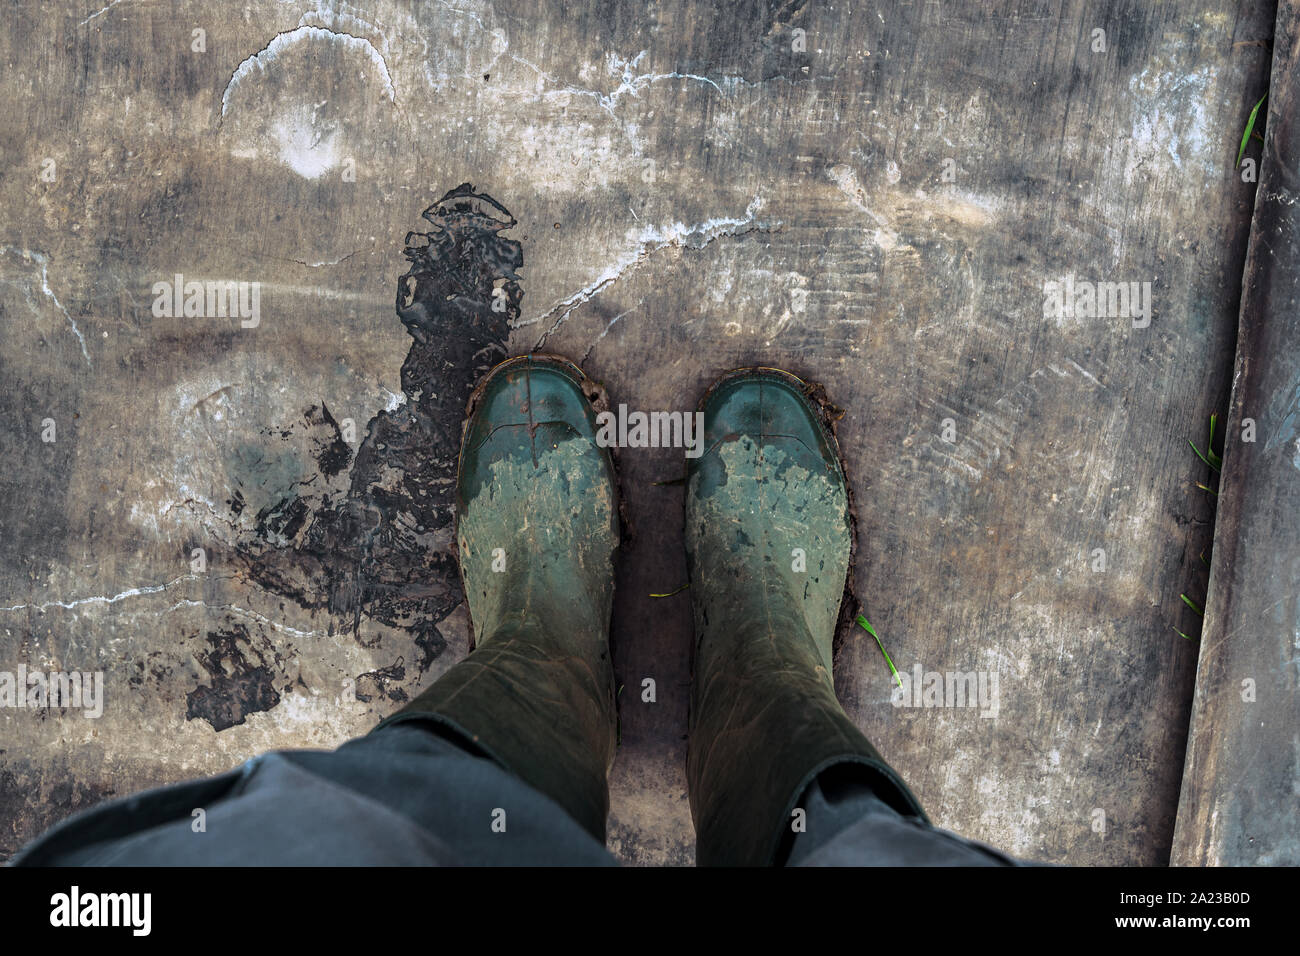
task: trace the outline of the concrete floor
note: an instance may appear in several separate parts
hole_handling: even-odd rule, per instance
[[[1180,591],[1203,596],[1213,508],[1188,443],[1226,403],[1254,187],[1233,169],[1242,121],[1268,80],[1273,10],[1210,0],[1167,7],[1134,2],[866,3],[392,3],[247,2],[238,14],[200,3],[64,1],[12,11],[1,30],[0,329],[0,666],[105,672],[104,716],[22,709],[0,710],[0,855],[75,809],[149,786],[221,770],[270,747],[329,747],[368,729],[464,655],[468,633],[450,557],[447,500],[465,394],[496,356],[538,348],[570,355],[631,409],[688,410],[715,376],[739,364],[778,364],[819,382],[846,412],[839,429],[860,516],[856,592],[900,672],[996,674],[998,708],[891,706],[892,674],[866,631],[843,634],[836,679],[846,707],[942,825],[1030,858],[1089,864],[1160,864],[1169,859],[1198,653]],[[621,570],[614,639],[623,701],[621,749],[613,773],[610,848],[631,864],[691,863],[694,842],[684,788],[689,597],[651,598],[686,581],[680,523],[679,460],[664,449],[624,450],[620,461],[636,540]],[[259,321],[154,315],[155,284],[175,277],[260,282]],[[1150,322],[1047,310],[1048,285],[1071,282],[1150,282]],[[462,182],[499,203],[473,222],[422,222],[420,212]],[[408,230],[478,229],[473,255],[451,264],[407,246]],[[456,295],[483,285],[505,289],[497,313]],[[655,703],[630,691],[655,678]]]

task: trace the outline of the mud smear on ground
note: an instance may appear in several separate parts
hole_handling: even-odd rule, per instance
[[[351,464],[346,490],[321,494],[305,487],[259,511],[255,532],[241,544],[237,558],[255,582],[309,610],[329,613],[329,633],[347,631],[363,646],[375,646],[381,638],[363,634],[363,617],[412,633],[420,655],[415,665],[422,674],[447,646],[437,627],[463,600],[453,548],[455,469],[466,403],[478,378],[505,357],[510,324],[518,318],[522,294],[517,274],[523,263],[522,244],[501,234],[517,224],[509,212],[492,198],[463,183],[422,213],[432,229],[407,234],[404,253],[411,267],[397,282],[396,312],[413,341],[400,373],[406,403],[372,417],[354,459],[325,403],[308,410],[304,425],[311,430],[322,484]],[[245,504],[233,499],[228,505],[236,517]]]
[[[390,686],[390,684],[398,684],[407,676],[403,658],[399,657],[393,665],[360,675],[356,679],[355,696],[358,701],[366,703],[382,697],[396,703],[406,703],[409,697],[400,686]]]
[[[273,683],[280,669],[271,666],[276,663],[273,649],[258,650],[244,625],[236,624],[207,634],[207,649],[196,655],[199,665],[209,674],[210,684],[198,686],[187,695],[187,720],[205,719],[219,732],[244,722],[248,714],[269,710],[277,705],[281,698]]]

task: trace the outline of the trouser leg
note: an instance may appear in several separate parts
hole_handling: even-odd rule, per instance
[[[458,745],[452,740],[412,723],[392,725],[347,743],[334,752],[286,751],[267,753],[224,775],[150,791],[94,808],[57,826],[19,854],[13,863],[29,865],[240,865],[608,865],[614,862],[603,846],[560,805],[490,759]]]
[[[797,804],[805,811],[803,830],[784,839],[780,857],[787,866],[1010,866],[1019,862],[995,849],[934,827],[919,817],[901,814],[878,796],[867,780],[850,765],[839,765],[820,774],[802,794]]]
[[[553,631],[562,625],[534,620],[512,620],[405,708],[382,725],[380,730],[410,722],[428,727],[484,754],[557,803],[598,841],[604,840],[608,801],[607,773],[614,754],[614,699],[613,674],[607,647],[592,647],[589,654],[574,653],[571,632],[559,638]]]
[[[687,777],[697,834],[697,858],[701,864],[764,865],[776,862],[784,834],[799,822],[797,800],[820,773],[839,764],[851,764],[899,814],[923,817],[919,803],[840,707],[834,692],[832,640],[840,614],[854,543],[847,483],[817,390],[786,372],[759,368],[736,370],[715,384],[702,401],[703,454],[690,462],[686,494],[685,534],[696,635],[690,714]]]

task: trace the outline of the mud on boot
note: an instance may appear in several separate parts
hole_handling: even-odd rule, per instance
[[[818,774],[832,766],[855,763],[878,795],[904,814],[924,817],[918,802],[840,707],[835,695],[832,671],[832,644],[851,565],[854,540],[847,485],[833,435],[823,423],[821,406],[810,397],[814,388],[781,370],[753,368],[731,372],[713,385],[700,404],[704,415],[704,455],[688,464],[685,533],[695,624],[687,774],[697,837],[697,859],[701,864],[765,865],[774,861],[799,796]]]
[[[575,364],[556,356],[533,354],[507,360],[488,373],[470,399],[459,462],[456,495],[458,557],[472,629],[471,653],[385,723],[420,720],[493,758],[555,801],[603,842],[608,803],[607,775],[615,749],[615,687],[608,640],[620,530],[616,478],[610,453],[597,445],[593,398],[602,392]]]

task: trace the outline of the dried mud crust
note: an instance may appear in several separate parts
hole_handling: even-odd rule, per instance
[[[845,410],[831,402],[823,385],[784,369],[764,366],[749,366],[731,370],[714,381],[697,404],[697,410],[702,410],[715,391],[732,379],[760,373],[780,378],[797,387],[816,415],[836,456],[844,482],[850,531],[850,551],[846,576],[832,644],[832,665],[838,662],[841,648],[855,624],[860,610],[853,588],[858,547],[858,525],[854,493],[848,475],[847,463],[837,439],[837,424],[845,416]]]
[[[459,488],[460,471],[468,425],[488,385],[496,375],[516,365],[526,362],[547,366],[571,374],[596,414],[609,410],[608,394],[603,384],[591,378],[572,360],[554,353],[531,352],[509,358],[499,363],[486,373],[473,390],[467,400],[461,433],[461,445],[457,463],[456,483]],[[614,447],[604,449],[609,453],[614,475],[614,492],[619,523],[619,551],[625,551],[632,543],[634,537],[622,489],[618,450]],[[457,512],[450,549],[459,569],[459,513]],[[476,636],[467,601],[465,611],[470,624],[468,646],[470,652],[476,647]],[[464,594],[463,572],[461,568],[460,575]],[[611,654],[613,653],[611,627]]]

